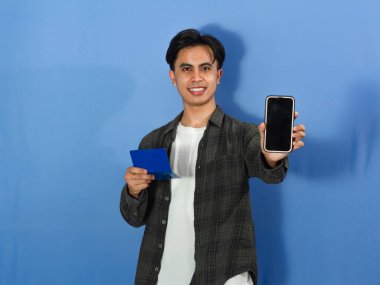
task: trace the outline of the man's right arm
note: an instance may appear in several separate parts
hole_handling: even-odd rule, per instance
[[[148,191],[146,190],[142,191],[138,197],[133,197],[130,193],[129,187],[127,182],[122,190],[121,194],[120,203],[120,210],[123,217],[129,224],[135,227],[139,227],[145,224],[145,218],[148,206]]]
[[[146,190],[149,186],[152,180],[154,180],[154,175],[148,174],[146,169],[139,168],[135,167],[129,167],[127,170],[124,178],[125,178],[126,183],[121,193],[120,208],[121,213],[125,220],[134,227],[138,227],[145,224],[145,217],[147,209],[148,203],[148,190]]]

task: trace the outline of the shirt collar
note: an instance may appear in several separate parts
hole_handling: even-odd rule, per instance
[[[216,106],[216,108],[209,120],[209,122],[211,122],[217,126],[217,127],[221,128],[222,126],[224,115],[224,113],[222,109],[218,106]]]
[[[208,121],[214,124],[218,127],[221,128],[224,116],[224,113],[222,109],[218,106],[216,106],[216,108]],[[165,131],[165,134],[175,129],[178,125],[182,117],[183,113],[183,111],[178,115],[176,116],[174,120],[169,123]]]

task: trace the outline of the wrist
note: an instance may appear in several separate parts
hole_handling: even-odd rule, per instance
[[[278,165],[278,161],[274,161],[266,159],[266,161],[269,167],[274,168]]]
[[[278,165],[281,160],[280,158],[280,160],[276,160],[272,159],[265,155],[265,153],[262,153],[262,157],[263,157],[266,164],[269,168],[274,168]]]

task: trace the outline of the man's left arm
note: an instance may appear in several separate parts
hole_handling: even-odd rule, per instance
[[[280,183],[285,177],[288,166],[288,153],[278,153],[266,152],[263,147],[264,141],[265,124],[261,123],[258,127],[250,126],[245,136],[245,160],[250,178],[254,176],[258,177],[267,183]],[[301,124],[294,127],[293,130],[293,151],[301,148],[305,145],[302,140],[306,134],[306,130],[305,126]],[[298,118],[298,113],[296,112],[294,117]]]
[[[287,157],[289,153],[287,152],[275,152],[277,153],[270,152],[266,152],[264,149],[264,140],[265,124],[261,123],[258,128],[259,129],[260,137],[260,143],[261,151],[265,159],[269,166],[273,168],[277,166],[279,162],[286,158]],[[301,124],[294,127],[292,136],[293,140],[293,147],[292,151],[294,151],[303,147],[305,143],[301,140],[306,136],[306,129],[304,125]],[[298,112],[295,112],[295,120],[298,116]]]

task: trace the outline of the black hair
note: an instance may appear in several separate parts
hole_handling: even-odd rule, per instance
[[[187,29],[178,33],[171,41],[166,54],[166,60],[169,65],[171,70],[174,71],[175,62],[178,54],[180,50],[186,47],[192,47],[202,45],[206,45],[211,49],[213,56],[213,60],[217,62],[217,68],[218,70],[222,68],[225,57],[225,50],[223,44],[219,40],[212,36],[206,34],[201,36],[200,32],[194,29]]]

